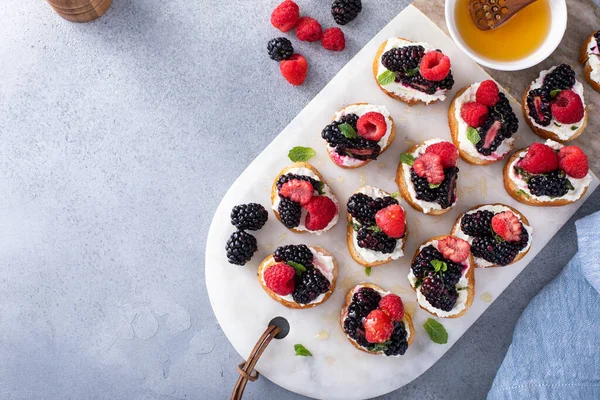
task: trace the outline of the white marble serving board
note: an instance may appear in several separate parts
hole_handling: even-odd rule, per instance
[[[464,85],[490,78],[485,72],[458,49],[438,27],[414,7],[410,6],[389,23],[357,54],[253,162],[232,185],[216,211],[208,236],[205,262],[206,282],[211,304],[223,331],[241,356],[246,358],[273,316],[285,316],[292,327],[286,339],[272,341],[256,368],[265,377],[288,390],[315,398],[334,399],[361,399],[388,393],[410,382],[428,369],[447,351],[527,265],[585,200],[560,208],[534,208],[517,203],[506,194],[502,182],[503,162],[487,167],[471,166],[459,160],[459,200],[456,208],[441,217],[426,216],[415,211],[404,202],[410,232],[405,249],[406,255],[399,260],[373,269],[371,276],[365,276],[364,268],[351,259],[346,246],[345,202],[358,187],[368,184],[393,192],[397,191],[394,177],[400,153],[416,142],[435,137],[450,139],[446,113],[453,95]],[[444,345],[434,344],[423,329],[423,322],[432,316],[416,306],[414,293],[408,283],[407,276],[412,255],[420,243],[433,235],[448,234],[458,214],[479,203],[502,202],[517,208],[530,220],[534,229],[532,249],[523,260],[509,267],[477,270],[475,299],[469,311],[462,318],[440,320],[449,332],[449,342]],[[281,169],[290,163],[287,157],[288,150],[297,145],[312,146],[318,154],[311,161],[327,180],[340,201],[342,216],[336,227],[322,236],[295,234],[283,227],[271,212],[266,227],[255,233],[260,247],[250,263],[243,267],[228,264],[223,247],[234,228],[229,221],[230,210],[237,204],[257,201],[270,210],[270,190],[273,179]],[[456,84],[445,101],[429,106],[409,106],[388,97],[378,88],[372,76],[371,63],[378,47],[385,39],[395,36],[427,42],[443,50],[451,59]],[[356,350],[346,339],[338,321],[346,290],[362,281],[373,282],[402,296],[408,311],[414,315],[415,339],[404,356],[396,359],[370,355]],[[321,245],[334,255],[340,267],[335,294],[324,304],[308,310],[291,310],[272,300],[258,284],[256,273],[260,261],[282,244]],[[334,165],[327,156],[320,132],[338,109],[355,102],[367,102],[386,105],[397,125],[397,135],[394,143],[379,159],[360,169],[344,170]],[[513,100],[512,104],[520,123],[516,148],[524,147],[534,141],[541,141],[523,122],[519,104]],[[297,343],[303,344],[313,353],[313,357],[296,357],[292,346]],[[595,177],[586,197],[597,187],[599,181]]]

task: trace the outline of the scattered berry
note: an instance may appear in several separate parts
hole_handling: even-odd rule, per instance
[[[488,109],[485,105],[475,102],[468,102],[463,105],[461,109],[461,117],[468,125],[472,127],[477,128],[482,126],[486,120],[488,115]]]
[[[289,58],[293,55],[294,51],[292,44],[288,39],[283,37],[278,37],[280,38],[275,38],[269,41],[267,47],[270,58],[276,61],[281,61]]]
[[[421,75],[424,78],[431,81],[441,81],[448,76],[451,67],[449,58],[441,52],[436,50],[427,52],[423,57],[419,66]]]
[[[278,211],[282,224],[288,228],[293,228],[297,227],[300,223],[301,216],[302,210],[300,203],[296,202],[284,197],[280,197],[280,202],[278,206]]]
[[[404,236],[405,228],[405,213],[403,209],[400,205],[394,204],[380,210],[376,213],[375,217],[377,226],[388,236],[391,238],[401,238]]]
[[[561,64],[545,76],[543,82],[543,88],[548,90],[549,92],[557,89],[562,90],[571,89],[575,83],[575,73],[571,66],[566,64]]]
[[[308,230],[315,231],[324,230],[338,213],[337,205],[327,196],[314,196],[306,206],[308,213],[305,219],[305,225]]]
[[[278,263],[266,269],[263,274],[263,278],[267,287],[280,296],[286,296],[293,293],[295,286],[295,269],[292,267],[284,263]]]
[[[442,160],[442,164],[443,168],[450,168],[455,166],[458,158],[459,154],[458,150],[455,145],[446,141],[433,144],[427,147],[425,153],[431,153],[438,154]]]
[[[295,86],[301,85],[304,81],[306,77],[307,73],[308,65],[306,59],[302,55],[298,54],[294,54],[287,59],[280,62],[280,70],[285,79],[290,83]]]
[[[562,90],[551,103],[551,112],[555,119],[560,123],[571,124],[581,121],[583,119],[585,110],[581,99],[579,95],[571,90]]]
[[[268,213],[262,205],[255,203],[249,203],[235,206],[230,214],[231,222],[234,226],[241,230],[250,230],[254,231],[262,228],[268,219]]]
[[[307,181],[303,180],[294,179],[289,181],[282,185],[280,191],[279,189],[279,194],[292,200],[299,203],[304,206],[312,199],[313,195],[314,189],[311,183]]]
[[[457,263],[461,263],[468,259],[470,251],[470,245],[467,241],[451,236],[446,236],[445,238],[438,241],[438,248],[442,255],[452,261]]]
[[[357,127],[358,134],[362,137],[368,140],[379,141],[385,134],[387,130],[387,125],[385,117],[381,113],[375,112],[368,112],[359,118],[356,125]]]
[[[287,245],[278,247],[273,254],[275,261],[280,262],[285,262],[292,261],[303,265],[308,268],[313,266],[313,254],[308,246],[302,244],[300,245]]]
[[[344,25],[351,21],[355,19],[362,10],[362,5],[361,0],[334,0],[332,4],[331,11],[333,17],[336,23],[340,25]]]
[[[526,101],[529,116],[537,123],[542,126],[547,126],[551,123],[552,117],[550,106],[550,96],[548,90],[541,88],[537,88],[529,92]]]
[[[416,159],[413,165],[413,169],[418,176],[426,178],[429,183],[434,185],[441,184],[444,179],[444,172],[442,162],[442,158],[438,154],[432,153],[424,153]]]
[[[320,295],[329,291],[330,285],[329,281],[321,272],[321,271],[315,268],[309,268],[297,279],[297,283],[292,295],[295,302],[302,304],[306,304],[311,302],[317,298]]]
[[[517,216],[513,212],[509,211],[505,211],[495,215],[492,219],[491,223],[493,231],[499,236],[505,240],[509,242],[514,242],[520,240],[523,228],[522,224]]]
[[[378,307],[385,313],[389,316],[392,321],[399,321],[403,318],[404,314],[404,308],[403,303],[400,297],[394,294],[386,294],[381,300]]]
[[[393,332],[394,326],[389,316],[381,310],[376,309],[370,312],[363,323],[363,326],[365,330],[365,337],[369,343],[383,343],[390,339]]]
[[[321,40],[323,34],[321,26],[318,21],[312,18],[304,16],[299,19],[296,26],[296,35],[299,40],[304,41],[312,42]]]
[[[226,244],[226,252],[228,260],[231,264],[243,265],[250,261],[253,255],[257,250],[257,242],[255,237],[243,231],[236,231],[231,235]]]
[[[570,146],[565,146],[561,148],[558,154],[559,162],[559,167],[568,175],[574,178],[579,179],[584,178],[588,173],[589,168],[588,163],[588,159],[584,152],[577,146],[572,145]]]
[[[481,82],[476,92],[476,100],[477,102],[486,106],[491,107],[495,106],[499,99],[499,89],[496,83],[492,80],[488,80]]]
[[[533,174],[544,174],[558,169],[559,163],[558,156],[554,150],[546,144],[540,143],[532,143],[529,147],[525,157],[517,164],[526,171]]]
[[[290,0],[284,1],[275,8],[271,15],[271,24],[276,28],[283,32],[286,32],[292,29],[296,24],[300,17],[299,7],[296,3]]]
[[[323,33],[322,41],[322,45],[325,49],[333,51],[343,51],[345,48],[345,39],[343,31],[339,28],[327,28]]]
[[[425,53],[425,48],[417,44],[412,46],[406,46],[398,48],[393,48],[387,51],[382,55],[381,62],[386,69],[399,73],[400,77],[408,72],[414,70],[419,67],[419,64]]]
[[[567,178],[565,172],[560,170],[557,170],[547,174],[536,175],[530,178],[528,182],[528,187],[531,193],[536,196],[562,197],[569,191],[570,183]]]

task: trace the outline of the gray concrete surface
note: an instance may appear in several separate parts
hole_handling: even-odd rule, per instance
[[[294,42],[311,64],[306,84],[296,89],[283,82],[276,63],[268,59],[265,49],[267,40],[278,35],[267,19],[276,2],[116,0],[108,13],[95,23],[76,25],[60,19],[45,2],[37,0],[5,0],[0,3],[0,343],[0,399],[214,399],[227,398],[237,377],[236,366],[241,360],[218,327],[207,298],[203,272],[205,239],[214,209],[233,180],[326,83],[385,24],[409,1],[366,1],[361,17],[345,28],[348,49],[341,54],[325,52],[319,45]],[[576,251],[574,226],[572,220],[551,243],[430,372],[386,398],[453,399],[481,399],[487,391],[509,344],[514,323],[532,296],[559,271]],[[261,379],[247,387],[247,399],[290,399],[299,397]],[[332,26],[326,1],[298,1],[306,14]],[[586,203],[575,219],[600,209],[599,192]]]

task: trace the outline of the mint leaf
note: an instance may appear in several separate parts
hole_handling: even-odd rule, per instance
[[[439,272],[440,271],[445,272],[447,269],[447,264],[443,261],[435,259],[433,259],[430,263],[434,268],[435,272]]]
[[[303,265],[299,263],[292,261],[286,261],[286,265],[287,264],[294,268],[295,271],[297,275],[301,275],[302,273],[306,271],[306,267]]]
[[[389,196],[393,198],[398,198],[396,197],[400,196],[400,192],[398,191],[393,193]]]
[[[558,127],[562,127],[562,125],[555,122],[553,124]]]
[[[380,85],[387,85],[395,81],[396,77],[396,73],[392,71],[386,70],[377,77],[377,80]]]
[[[423,283],[423,279],[417,279],[415,282],[415,289],[419,288]]]
[[[419,67],[417,67],[413,69],[404,69],[405,75],[405,76],[410,77],[414,76],[418,74],[420,70]]]
[[[378,233],[382,232],[381,228],[375,225],[374,226],[370,226],[366,229],[373,232]]]
[[[441,184],[441,183],[439,184],[429,184],[429,188],[432,189],[438,188]]]
[[[320,181],[316,181],[315,185],[313,187],[320,195],[324,195],[325,194],[324,187],[324,183]]]
[[[312,353],[301,344],[296,344],[294,345],[295,355],[298,356],[312,356]]]
[[[550,92],[550,96],[552,99],[556,97],[561,91],[561,89],[556,89],[551,91]]]
[[[381,352],[387,349],[387,348],[391,342],[392,341],[386,341],[388,342],[374,344],[374,345],[368,348],[370,352],[371,351],[376,352]]]
[[[569,128],[573,131],[577,130],[578,128],[579,127],[574,125]]]
[[[408,153],[402,153],[400,156],[400,160],[401,162],[410,166],[411,166],[414,164],[415,158],[412,154]]]
[[[568,178],[566,181],[568,189],[571,190],[575,190],[575,189],[570,180]]]
[[[346,123],[338,125],[338,127],[342,135],[350,139],[358,138],[359,136],[355,130],[352,126]]]
[[[365,270],[365,274],[368,276],[372,275],[371,274],[371,267],[366,267]]]
[[[516,167],[515,168],[516,173],[522,177],[527,183],[531,177],[531,174],[523,169],[524,168]]]
[[[316,154],[315,150],[309,147],[296,146],[289,151],[288,155],[289,159],[293,162],[303,162],[307,161],[312,158]]]
[[[520,189],[516,192],[520,195],[524,196],[528,198],[530,197],[524,190]]]
[[[439,344],[446,344],[448,339],[448,334],[446,330],[442,324],[435,320],[430,317],[423,326],[425,330],[433,342]]]
[[[493,233],[495,240],[500,243],[505,242],[505,239],[498,235],[499,234]]]
[[[472,143],[475,145],[481,141],[481,138],[478,132],[475,128],[471,127],[468,127],[467,134],[467,139]]]
[[[354,231],[358,231],[360,229],[361,225],[358,223],[353,221],[349,223],[352,227],[352,228]]]

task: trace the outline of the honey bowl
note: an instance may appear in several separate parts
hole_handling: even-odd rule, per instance
[[[445,0],[445,18],[451,37],[455,42],[468,56],[481,65],[492,69],[510,71],[522,70],[538,64],[545,59],[557,48],[561,41],[567,26],[567,8],[565,0],[538,0],[521,10],[508,21],[495,29],[486,31],[479,30],[475,25],[469,14],[468,7],[469,0]],[[488,0],[501,10],[504,0]]]

